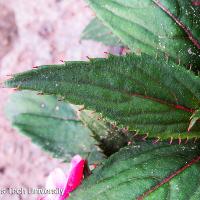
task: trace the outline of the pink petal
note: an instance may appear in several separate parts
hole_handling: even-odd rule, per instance
[[[46,183],[46,187],[44,188],[49,189],[58,189],[58,188],[64,191],[65,188],[67,183],[67,178],[63,172],[60,168],[56,168],[58,169],[53,170],[48,177]],[[60,196],[63,194],[49,194],[43,199],[48,200],[60,200]]]
[[[47,179],[46,185],[46,189],[59,189],[63,190],[63,194],[57,194],[59,195],[54,194],[50,194],[42,198],[39,199],[42,200],[64,200],[69,197],[69,193],[76,189],[81,183],[83,178],[83,173],[85,162],[79,155],[77,155],[73,157],[71,161],[71,164],[67,177],[66,176],[61,169],[58,168],[51,172]]]
[[[64,173],[60,168],[57,168],[53,170],[48,177],[46,183],[46,188],[49,189],[54,189],[58,188],[63,189],[65,188],[67,182],[67,178]]]
[[[81,183],[83,178],[83,172],[84,168],[85,160],[84,160],[78,155],[77,155],[73,157],[68,175],[68,179],[64,194],[63,196],[66,198],[69,197],[69,193],[76,189]]]

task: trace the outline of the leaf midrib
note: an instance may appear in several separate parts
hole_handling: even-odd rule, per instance
[[[188,168],[195,164],[197,164],[200,160],[200,156],[198,156],[198,157],[194,159],[189,163],[188,163],[182,167],[177,170],[173,173],[164,179],[159,183],[155,186],[153,187],[149,190],[145,192],[136,199],[138,200],[142,200],[147,196],[148,196],[153,192],[157,190],[157,189],[161,187],[165,184],[168,183],[175,177],[184,171]]]
[[[186,111],[192,113],[196,110],[194,109],[192,109],[185,107],[181,105],[169,103],[163,100],[157,98],[151,97],[144,95],[136,93],[132,94],[130,93],[126,93],[126,91],[122,91],[114,88],[107,87],[100,85],[95,84],[96,87],[103,89],[110,90],[114,92],[118,92],[125,95],[130,96],[128,97],[135,96],[140,97],[144,99],[148,99],[153,101],[155,102],[159,102],[161,104],[166,105],[170,107],[175,109],[180,110]],[[86,81],[81,81],[81,85],[82,84],[86,85],[91,86],[91,83]],[[62,83],[67,83],[72,84],[72,83],[65,80],[66,81],[57,81],[59,84],[59,82]],[[47,82],[47,80],[41,80],[41,82]],[[176,106],[181,106],[182,106],[182,108],[180,107],[180,108]],[[25,86],[24,88],[26,89]],[[94,85],[93,86],[94,88]],[[124,101],[123,102],[124,104]]]
[[[173,152],[167,155],[159,155],[159,157],[156,153],[155,155],[152,159],[152,157],[148,159],[133,165],[135,168],[135,166],[139,166],[142,165],[150,160],[152,161],[153,160],[165,157],[167,157],[165,158],[170,157],[170,159],[173,155],[173,153],[176,157],[181,158],[179,157],[186,158],[181,154],[177,155],[176,152]],[[135,176],[128,179],[130,180],[130,179],[132,180],[137,179],[135,180],[140,179],[156,179],[159,185],[160,182],[158,182],[161,177],[152,176],[146,175],[148,176],[141,177],[141,176],[139,177]],[[108,177],[107,177],[95,183],[95,186],[99,184],[101,184],[108,180],[113,180],[111,179],[115,178],[115,175],[113,175]],[[113,186],[114,187],[110,187],[105,189],[100,193],[98,194],[101,194],[106,193],[106,192],[111,190],[117,186],[118,186],[127,182],[127,181],[124,181],[118,184]],[[129,168],[128,168],[123,170],[119,172],[118,171],[118,176],[119,174],[128,173],[126,172],[133,170]],[[86,186],[85,190],[91,190],[93,186],[93,185],[89,187]],[[144,152],[138,156],[136,157],[138,157],[144,153],[144,154],[149,152],[148,151],[146,152],[146,151]],[[132,182],[130,181],[128,181],[128,182]],[[176,171],[178,171],[177,169]]]
[[[182,30],[185,32],[188,37],[188,38],[193,44],[193,45],[199,49],[200,49],[200,45],[199,41],[195,38],[191,30],[181,21],[172,13],[171,13],[169,9],[164,6],[159,0],[151,0],[162,10],[172,19],[174,19],[172,20],[176,22],[176,23],[181,29]]]

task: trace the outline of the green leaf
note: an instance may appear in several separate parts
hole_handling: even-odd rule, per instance
[[[160,58],[155,59],[147,55],[138,56],[134,55],[128,55],[123,57],[119,57],[110,55],[108,59],[93,59],[89,62],[68,62],[63,65],[43,66],[36,70],[29,71],[21,74],[16,75],[10,80],[5,83],[9,87],[15,87],[22,89],[38,90],[44,93],[58,95],[63,97],[75,104],[84,104],[87,109],[97,110],[95,111],[102,113],[103,117],[107,117],[118,124],[127,127],[128,125],[130,130],[139,132],[139,134],[147,134],[151,137],[160,137],[164,139],[171,137],[178,138],[191,138],[200,136],[200,124],[196,123],[188,135],[187,131],[191,115],[200,105],[200,78],[196,76],[191,72],[183,68],[178,66],[170,61],[167,64],[164,59]]]
[[[66,160],[70,160],[72,155],[79,154],[85,157],[89,157],[89,161],[98,160],[104,156],[95,145],[97,142],[92,138],[93,134],[97,134],[99,137],[106,134],[107,132],[106,128],[102,122],[96,120],[96,118],[93,118],[90,111],[79,111],[80,106],[75,106],[71,104],[64,102],[58,101],[56,97],[50,96],[39,96],[32,92],[24,91],[13,94],[8,105],[6,110],[9,118],[12,122],[14,126],[20,129],[23,133],[32,138],[33,142],[37,143],[44,149],[52,153],[56,157],[60,157]],[[91,130],[87,125],[87,123],[90,124]],[[95,131],[93,127],[96,127]]]
[[[134,143],[136,138],[133,133],[117,127],[108,121],[102,120],[100,115],[91,111],[83,109],[82,106],[76,106],[69,103],[59,101],[55,96],[41,95],[43,96],[37,95],[35,92],[28,91],[18,92],[12,95],[6,109],[7,115],[15,127],[19,129],[23,133],[31,138],[37,144],[47,151],[51,152],[56,157],[60,157],[68,161],[73,155],[78,154],[89,157],[87,159],[91,162],[100,160],[104,157],[103,154],[107,156],[112,154],[129,143]]]
[[[150,200],[168,200],[166,199],[175,200],[195,200],[200,199],[200,187],[199,183],[200,177],[200,156],[199,146],[193,144],[187,145],[172,145],[162,144],[156,145],[142,143],[134,146],[124,148],[119,152],[113,155],[100,165],[90,177],[84,180],[82,185],[74,192],[70,196],[69,200],[117,200],[121,199],[126,200],[143,200],[141,199]]]
[[[155,56],[158,54],[163,53],[171,58],[178,63],[188,66],[191,64],[193,65],[192,69],[197,72],[199,72],[200,54],[200,7],[192,5],[193,0],[176,0],[172,1],[166,0],[147,0],[143,1],[139,0],[87,0],[96,13],[99,18],[109,27],[114,34],[120,38],[123,43],[129,47],[132,51],[137,53],[142,52]]]
[[[83,32],[81,38],[83,40],[92,40],[96,41],[101,42],[106,45],[111,46],[124,46],[120,41],[120,39],[113,34],[112,33],[109,28],[106,27],[98,18],[94,18],[86,27]]]
[[[195,111],[193,115],[191,116],[191,120],[188,130],[190,131],[193,127],[198,121],[200,118],[200,110],[196,110],[198,111]]]

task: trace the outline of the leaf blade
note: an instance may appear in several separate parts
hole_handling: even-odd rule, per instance
[[[81,40],[93,40],[99,42],[101,42],[106,45],[111,46],[124,46],[120,41],[120,39],[113,34],[111,32],[98,18],[94,18],[85,28],[82,33]]]
[[[40,68],[36,70],[17,75],[6,84],[10,87],[17,87],[24,89],[40,90],[45,93],[59,95],[76,104],[83,104],[88,108],[102,113],[104,117],[107,117],[121,125],[125,126],[129,126],[130,130],[139,130],[140,134],[144,134],[149,133],[149,137],[161,137],[165,139],[170,137],[183,138],[199,137],[199,123],[195,126],[189,135],[187,131],[191,114],[199,107],[200,101],[200,79],[192,73],[178,66],[172,62],[167,62],[161,58],[154,59],[147,55],[138,56],[132,55],[128,55],[123,57],[111,56],[107,59],[94,59],[89,62],[69,62],[64,65],[46,66]]]
[[[177,199],[184,200],[189,199],[195,194],[199,199],[199,194],[194,192],[199,191],[198,183],[200,166],[199,162],[199,147],[193,144],[183,146],[162,144],[158,145],[154,145],[142,143],[135,146],[125,148],[112,156],[99,167],[89,178],[84,181],[82,185],[78,190],[71,194],[70,199],[75,199],[80,200],[87,197],[88,200],[93,199],[101,200],[106,199],[112,200],[119,199],[129,200],[134,199],[157,199],[158,196],[160,200],[171,199]],[[156,187],[155,191],[152,189]],[[191,176],[192,173],[195,176]],[[160,184],[163,182],[164,180],[164,184]]]
[[[71,104],[64,102],[58,101],[56,97],[50,96],[39,96],[34,92],[27,91],[23,91],[12,95],[7,107],[6,112],[8,117],[16,128],[17,128],[23,133],[31,138],[33,142],[37,144],[45,150],[51,153],[55,157],[61,158],[65,160],[70,160],[73,155],[79,154],[84,157],[89,157],[89,161],[93,161],[104,157],[103,153],[94,145],[98,142],[91,137],[95,132],[91,130],[95,123],[97,127],[101,126],[101,133],[98,133],[99,137],[106,133],[106,128],[103,123],[95,121],[95,119],[92,120],[96,122],[92,122],[91,121],[90,129],[87,125],[88,121],[90,121],[89,112],[83,111],[84,113],[78,111],[81,106],[75,106]],[[85,120],[82,119],[81,114],[88,115],[87,119]]]
[[[112,31],[116,35],[134,52],[138,54],[138,52],[144,52],[150,55],[156,56],[158,54],[165,54],[178,63],[180,63],[188,67],[191,63],[192,68],[198,75],[199,71],[199,62],[200,48],[194,44],[200,43],[199,32],[200,32],[199,19],[200,8],[192,5],[192,1],[170,1],[165,0],[159,1],[150,0],[146,1],[130,0],[125,1],[121,0],[102,0],[98,1],[92,0],[88,0],[89,4],[95,11],[97,15]],[[177,24],[176,22],[168,13],[169,12],[181,23]]]

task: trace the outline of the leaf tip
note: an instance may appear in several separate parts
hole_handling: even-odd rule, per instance
[[[181,145],[182,141],[181,137],[180,136],[179,134],[178,140],[178,144]]]
[[[84,110],[85,108],[85,106],[83,105],[77,110],[80,112]]]
[[[170,137],[169,144],[171,145],[173,142],[173,137]]]
[[[157,144],[160,140],[160,137],[157,137],[157,139],[153,141],[153,144]]]
[[[149,133],[146,133],[144,137],[141,139],[144,141],[146,141],[147,137],[148,139]]]
[[[44,93],[42,92],[38,92],[37,95],[44,95]]]
[[[40,67],[38,66],[32,66],[32,69],[38,69]]]
[[[188,135],[185,141],[185,144],[187,144],[189,139]]]

